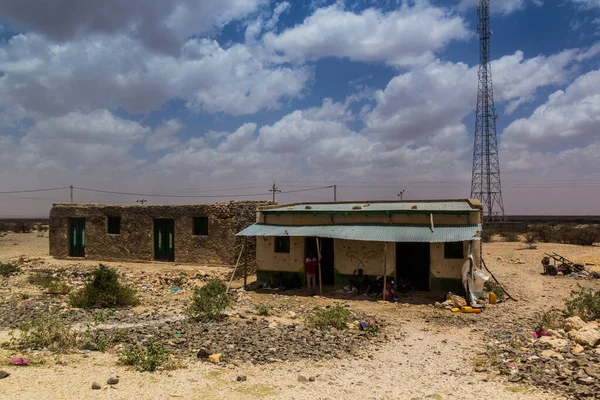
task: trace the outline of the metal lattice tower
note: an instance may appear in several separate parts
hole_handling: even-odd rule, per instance
[[[504,217],[504,209],[502,197],[496,128],[496,122],[497,116],[494,103],[490,59],[490,40],[491,32],[489,24],[490,18],[489,6],[491,0],[480,0],[477,10],[479,19],[478,28],[480,39],[480,62],[478,74],[478,85],[475,127],[473,160],[471,198],[479,199],[482,203],[484,208],[484,217],[486,221],[501,221]]]

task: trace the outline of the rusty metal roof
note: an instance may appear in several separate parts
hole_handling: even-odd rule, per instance
[[[452,227],[447,226],[431,228],[426,226],[404,226],[382,225],[339,225],[295,226],[281,226],[258,224],[254,224],[238,233],[237,236],[283,236],[306,237],[318,237],[365,241],[392,242],[427,242],[432,243],[480,240],[474,235],[481,230],[481,225],[475,225]]]

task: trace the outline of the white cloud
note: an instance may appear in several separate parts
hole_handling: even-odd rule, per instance
[[[559,90],[549,96],[548,101],[537,108],[529,118],[518,119],[510,124],[505,130],[502,136],[502,148],[507,149],[550,148],[562,145],[568,145],[576,140],[597,138],[600,127],[600,89],[600,70],[595,70],[579,77],[563,91]]]
[[[180,131],[184,126],[178,119],[171,119],[160,124],[147,139],[145,148],[149,151],[156,151],[163,150],[177,146],[179,144],[179,140],[174,135]]]
[[[395,143],[403,143],[407,141],[421,141],[442,128],[459,124],[467,114],[474,112],[476,101],[478,65],[470,67],[462,63],[443,62],[436,60],[419,69],[415,69],[395,77],[389,82],[385,89],[377,91],[375,95],[376,107],[365,116],[366,129],[374,134],[378,134]],[[569,68],[579,53],[579,50],[567,50],[557,54],[525,59],[523,53],[519,51],[512,55],[505,56],[492,62],[492,71],[496,104],[508,101],[507,111],[512,112],[519,105],[532,100],[537,90],[542,87],[565,83]]]
[[[295,69],[268,64],[255,58],[247,47],[238,43],[228,48],[221,48],[216,41],[205,39],[194,39],[185,43],[180,56],[151,53],[130,38],[121,36],[111,38],[91,37],[57,46],[36,34],[13,36],[4,46],[0,46],[0,68],[5,74],[0,81],[0,105],[14,113],[17,109],[26,110],[29,117],[59,116],[77,108],[85,112],[101,108],[111,109],[121,107],[132,113],[144,113],[157,108],[167,100],[177,98],[187,101],[190,109],[226,113],[235,115],[250,114],[262,109],[279,107],[281,99],[292,98],[299,95],[311,77],[310,69],[301,67]]]
[[[491,12],[494,13],[507,15],[519,10],[525,7],[529,3],[533,4],[539,7],[543,5],[543,0],[491,0],[490,3]],[[457,7],[461,10],[465,10],[478,5],[480,0],[462,0]]]
[[[141,125],[137,122],[123,119],[116,116],[106,110],[96,110],[89,113],[74,111],[63,116],[45,119],[38,122],[21,140],[22,150],[36,159],[36,164],[45,160],[55,160],[62,166],[80,166],[92,169],[112,168],[115,164],[130,162],[129,150],[134,143],[143,139],[150,133],[150,128]]]
[[[576,6],[583,8],[581,9],[589,10],[595,8],[600,8],[600,1],[598,0],[568,0]]]
[[[70,0],[50,1],[24,0],[0,0],[0,15],[19,27],[46,35],[53,40],[68,41],[97,34],[112,36],[124,34],[140,41],[146,47],[163,52],[177,53],[182,43],[190,36],[204,34],[221,27],[231,21],[241,19],[257,9],[261,4],[266,4],[269,0],[165,0],[157,1],[135,0],[113,0],[91,1]]]
[[[425,2],[419,1],[413,7],[404,2],[396,11],[386,12],[371,8],[365,10],[358,14],[345,10],[338,4],[318,9],[302,23],[279,34],[268,33],[263,36],[265,47],[270,51],[280,55],[277,59],[296,62],[302,62],[327,57],[348,58],[355,61],[382,62],[397,66],[408,66],[421,64],[431,61],[434,57],[434,52],[453,40],[466,38],[470,35],[461,16],[455,15],[444,9],[431,6]]]

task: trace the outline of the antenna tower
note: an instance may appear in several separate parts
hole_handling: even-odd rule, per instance
[[[496,128],[497,116],[494,103],[490,59],[490,37],[492,33],[489,26],[490,16],[490,0],[480,0],[477,10],[479,20],[477,29],[480,39],[480,62],[478,74],[478,85],[475,127],[473,160],[471,198],[479,199],[483,204],[485,221],[502,221],[504,217],[504,209],[502,197]]]

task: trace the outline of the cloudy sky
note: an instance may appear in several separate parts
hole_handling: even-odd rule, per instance
[[[146,197],[150,203],[199,203],[241,198],[266,199],[274,180],[282,191],[278,201],[332,201],[333,189],[300,190],[338,184],[338,200],[395,199],[402,189],[405,199],[468,197],[470,186],[478,60],[475,0],[386,1],[274,0],[103,0],[0,0],[0,192],[70,186],[119,192],[207,197]],[[507,214],[600,214],[600,0],[492,0],[492,63],[504,201]],[[69,200],[69,190],[0,195],[0,216],[46,215],[53,202]],[[143,197],[75,190],[75,200],[130,204]]]

